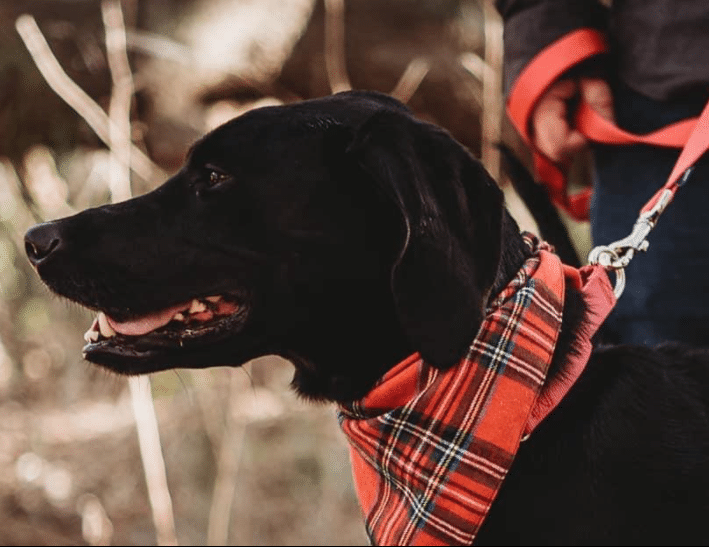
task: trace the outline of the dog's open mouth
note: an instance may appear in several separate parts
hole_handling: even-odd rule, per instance
[[[201,345],[213,342],[240,329],[245,322],[249,307],[242,301],[231,295],[215,295],[195,299],[124,321],[117,320],[100,311],[89,329],[83,336],[87,344],[83,350],[86,358],[91,361],[102,362],[101,356],[110,355],[135,358],[155,352]]]

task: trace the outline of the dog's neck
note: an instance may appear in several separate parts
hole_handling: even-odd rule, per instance
[[[531,254],[529,247],[525,244],[517,224],[508,212],[504,210],[502,222],[502,237],[501,254],[497,274],[488,298],[488,302],[495,298],[517,273]],[[547,376],[547,381],[554,377],[561,368],[574,340],[574,332],[583,320],[584,312],[583,298],[579,291],[567,284],[564,293],[564,305],[562,319],[562,325]]]
[[[299,393],[312,400],[329,400],[339,402],[348,402],[365,396],[380,377],[396,364],[416,351],[398,322],[396,315],[392,313],[380,313],[368,317],[368,323],[377,322],[378,326],[371,329],[371,337],[367,339],[367,343],[346,345],[338,339],[336,330],[318,339],[318,346],[306,348],[301,354],[313,356],[313,363],[334,363],[329,368],[323,369],[299,358],[297,354],[284,353],[283,355],[297,365],[293,385]],[[505,212],[502,221],[500,253],[496,276],[488,295],[488,302],[499,294],[517,274],[532,253],[525,242],[514,219]],[[570,322],[566,320],[578,306],[570,306],[571,312],[564,311],[564,323],[555,356],[550,368],[550,374],[554,374],[559,368],[573,338],[570,335],[578,321],[574,316]],[[567,287],[566,302],[574,300]],[[347,347],[347,352],[343,354],[342,347]],[[471,332],[471,339],[477,333]]]

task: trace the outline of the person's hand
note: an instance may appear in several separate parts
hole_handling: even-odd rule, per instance
[[[581,99],[586,102],[603,117],[614,122],[614,116],[612,96],[609,85],[605,80],[598,78],[583,78],[579,80],[560,80],[553,84],[536,105],[532,117],[533,141],[538,150],[557,163],[567,164],[575,154],[586,146],[587,142],[583,135],[570,124],[573,113],[569,112],[569,101]]]

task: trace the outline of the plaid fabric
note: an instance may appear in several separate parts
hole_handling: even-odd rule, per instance
[[[477,336],[459,365],[443,372],[427,365],[417,353],[395,366],[362,401],[338,408],[340,424],[349,441],[356,489],[366,518],[367,533],[373,543],[383,545],[455,545],[472,543],[511,465],[551,360],[561,323],[564,289],[564,274],[560,260],[531,234],[525,234],[525,239],[534,252],[514,279],[491,304]]]

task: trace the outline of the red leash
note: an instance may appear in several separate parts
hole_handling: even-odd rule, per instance
[[[641,143],[659,146],[682,148],[682,151],[666,183],[644,207],[641,212],[647,212],[653,207],[656,201],[666,189],[674,195],[681,184],[680,177],[690,169],[709,148],[709,102],[699,117],[685,120],[672,124],[646,135],[637,135],[624,131],[599,115],[586,103],[582,103],[579,108],[576,119],[577,127],[582,134],[596,142],[610,144],[632,144]]]
[[[562,37],[537,54],[520,74],[511,91],[507,103],[508,116],[519,133],[533,152],[534,167],[539,180],[543,181],[553,202],[566,211],[576,220],[584,220],[588,218],[591,193],[590,188],[574,195],[568,194],[566,175],[562,168],[535,149],[531,129],[532,113],[538,101],[544,94],[552,83],[571,67],[593,56],[606,52],[608,48],[603,34],[594,29],[580,29]]]
[[[646,250],[648,246],[647,236],[654,227],[659,217],[692,172],[693,166],[709,149],[709,102],[699,117],[683,120],[645,135],[638,135],[626,131],[600,116],[586,103],[582,102],[576,112],[576,127],[588,140],[606,144],[640,144],[683,149],[666,183],[653,195],[642,209],[630,235],[616,242],[594,248],[589,255],[589,263],[593,266],[597,265],[616,272],[615,296],[619,297],[625,286],[624,270],[636,252]],[[533,151],[534,162],[537,175],[547,188],[552,200],[577,220],[587,220],[591,194],[590,187],[572,196],[568,192],[566,174],[561,166],[553,162],[534,148],[531,127],[531,120],[534,107],[550,86],[568,69],[582,61],[608,50],[603,34],[593,29],[580,29],[562,37],[538,54],[523,70],[510,93],[507,109],[513,124]]]
[[[538,177],[546,186],[553,201],[577,220],[587,220],[591,194],[590,188],[573,195],[569,195],[566,177],[563,167],[555,163],[534,148],[531,127],[532,113],[538,101],[555,81],[570,68],[592,56],[607,52],[608,48],[603,34],[596,29],[578,29],[564,36],[539,53],[523,70],[512,88],[507,105],[508,114],[513,124],[533,151],[535,169]],[[672,124],[646,135],[637,135],[621,129],[598,114],[587,103],[582,103],[576,113],[576,127],[588,140],[608,144],[642,144],[684,149],[666,185],[642,209],[643,214],[653,208],[664,190],[669,190],[674,197],[680,177],[709,149],[709,114],[706,109],[700,117],[688,119]]]
[[[649,244],[647,237],[656,224],[660,216],[674,197],[678,189],[687,181],[693,170],[693,166],[709,149],[709,102],[699,117],[690,121],[693,126],[691,132],[685,141],[681,152],[666,183],[653,195],[641,210],[629,236],[608,245],[602,245],[593,249],[589,255],[589,264],[602,266],[607,270],[614,270],[616,274],[616,284],[614,290],[616,297],[620,297],[625,287],[624,269],[637,251],[646,251]],[[583,123],[588,124],[595,129],[601,129],[614,132],[618,135],[622,131],[596,113],[588,105],[584,105],[579,114],[583,119]],[[666,135],[676,135],[686,130],[687,120],[666,127],[652,134],[653,137],[662,131]]]

